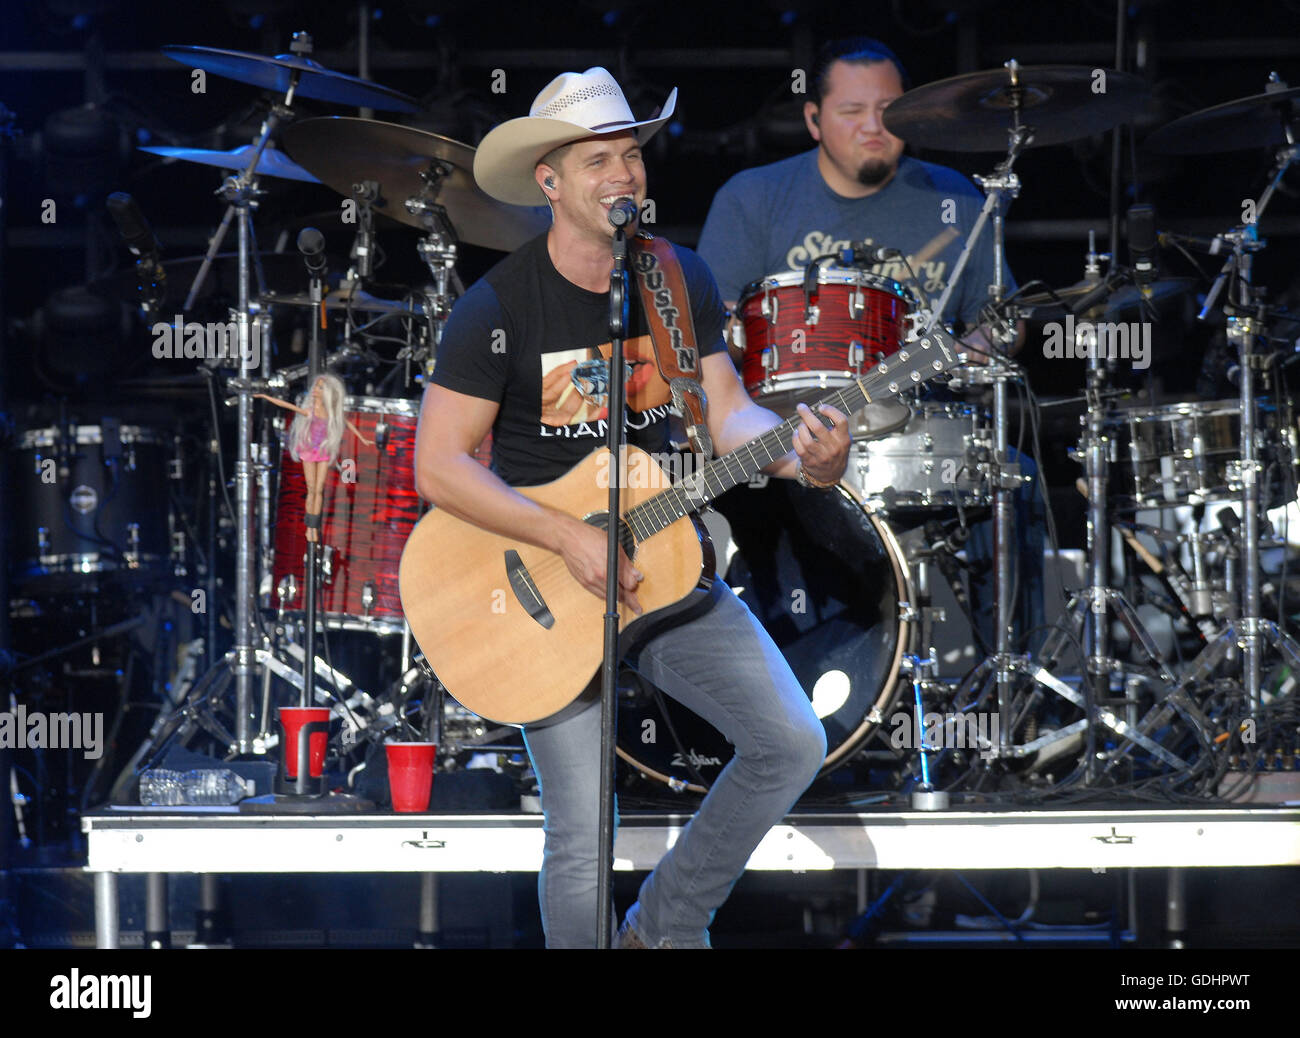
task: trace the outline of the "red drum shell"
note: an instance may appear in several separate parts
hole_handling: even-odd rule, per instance
[[[891,279],[862,271],[823,270],[811,296],[805,296],[802,272],[790,271],[764,278],[747,286],[736,308],[744,334],[744,351],[741,366],[744,385],[754,399],[779,413],[791,413],[798,402],[814,402],[832,389],[846,385],[901,348],[908,305],[902,286]],[[861,360],[855,365],[850,351],[855,344],[862,346]]]
[[[329,572],[319,585],[317,609],[330,626],[396,630],[404,620],[397,583],[401,551],[423,508],[415,488],[414,459],[418,404],[409,400],[349,397],[345,405],[345,417],[373,441],[378,424],[388,425],[384,446],[362,444],[350,429],[345,428],[335,465],[329,467],[324,497],[321,543],[327,550]],[[291,458],[286,444],[282,456],[275,538],[272,604],[292,613],[302,611],[305,601],[304,564],[306,540],[303,522],[307,486],[301,465]],[[294,577],[294,594],[281,598],[280,591]]]

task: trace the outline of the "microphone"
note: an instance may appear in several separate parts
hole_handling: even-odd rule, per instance
[[[928,520],[925,524],[924,533],[932,559],[950,586],[955,601],[964,613],[970,614],[970,604],[960,569],[960,564],[954,555],[964,547],[969,532],[960,527],[945,531],[943,524],[936,520]]]
[[[1157,260],[1157,234],[1155,226],[1155,208],[1148,204],[1141,204],[1128,207],[1126,223],[1128,244],[1135,282],[1144,295],[1149,295],[1148,287],[1155,281],[1158,273]]]
[[[326,273],[327,263],[324,253],[325,242],[323,234],[317,229],[313,227],[305,227],[299,234],[297,240],[297,246],[305,261],[308,272],[314,278],[324,279]]]
[[[160,261],[161,245],[132,195],[122,192],[114,192],[108,196],[106,203],[108,210],[129,250],[136,259],[137,275],[141,292],[145,299],[143,306],[149,312],[163,298],[165,286],[165,270]]]
[[[638,212],[635,202],[630,199],[624,198],[615,202],[611,207],[608,213],[608,219],[611,225],[616,228],[622,228],[636,221]]]
[[[1235,548],[1240,542],[1241,521],[1239,517],[1231,507],[1225,507],[1216,513],[1216,518],[1221,528]]]
[[[871,265],[902,257],[903,253],[899,249],[882,246],[873,246],[866,242],[857,242],[840,251],[840,263],[845,266],[871,264]]]
[[[122,192],[114,192],[107,197],[107,207],[131,253],[138,258],[157,257],[162,247],[133,197],[129,194]]]

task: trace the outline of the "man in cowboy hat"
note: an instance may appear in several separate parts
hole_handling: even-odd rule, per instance
[[[609,348],[607,296],[612,268],[610,209],[624,199],[639,209],[647,194],[641,146],[673,113],[675,89],[661,117],[637,122],[611,73],[594,68],[559,76],[538,95],[527,117],[507,121],[486,136],[475,155],[475,177],[483,190],[507,204],[549,204],[555,217],[551,228],[500,263],[461,297],[450,316],[422,408],[416,450],[417,485],[421,495],[460,518],[559,554],[574,580],[604,599],[606,534],[574,517],[545,507],[511,489],[555,480],[604,442],[606,410],[589,377]],[[689,827],[646,880],[619,933],[621,946],[708,947],[708,925],[764,833],[781,819],[817,773],[825,755],[825,731],[785,660],[747,608],[719,581],[690,619],[655,631],[632,652],[641,675],[718,727],[737,748]],[[545,816],[545,849],[539,892],[547,943],[554,948],[596,944],[599,794],[599,705],[555,723],[525,728],[525,741],[539,780]],[[677,248],[700,356],[692,359],[708,399],[707,427],[717,453],[728,452],[779,422],[747,397],[722,343],[724,313],[713,278],[693,252]],[[645,315],[635,288],[630,292],[628,441],[653,453],[669,451],[669,397],[660,388]],[[766,468],[770,474],[833,486],[844,470],[849,442],[846,416],[827,406],[818,417],[804,407],[794,451]],[[641,577],[624,554],[618,574],[622,599],[638,614],[637,587]],[[493,472],[474,461],[473,450],[493,432]]]

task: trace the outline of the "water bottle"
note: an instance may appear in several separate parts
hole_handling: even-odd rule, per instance
[[[253,793],[252,785],[228,769],[201,769],[188,772],[185,777],[184,790],[187,803],[193,805],[231,805]]]
[[[184,775],[178,771],[163,769],[153,769],[143,773],[140,778],[139,799],[143,806],[175,806],[183,804],[183,785]]]
[[[227,769],[198,769],[183,773],[166,769],[153,769],[142,774],[140,780],[140,803],[146,806],[197,806],[230,805],[252,794],[252,784]]]

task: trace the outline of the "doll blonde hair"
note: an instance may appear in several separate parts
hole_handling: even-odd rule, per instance
[[[299,401],[299,406],[312,413],[312,395],[317,384],[321,386],[321,401],[328,424],[327,434],[324,443],[319,447],[333,459],[337,455],[345,426],[344,406],[346,389],[341,379],[331,374],[321,374],[308,388]],[[295,461],[301,461],[300,452],[305,447],[310,447],[310,429],[314,413],[297,414],[289,429],[289,444],[291,456]]]

